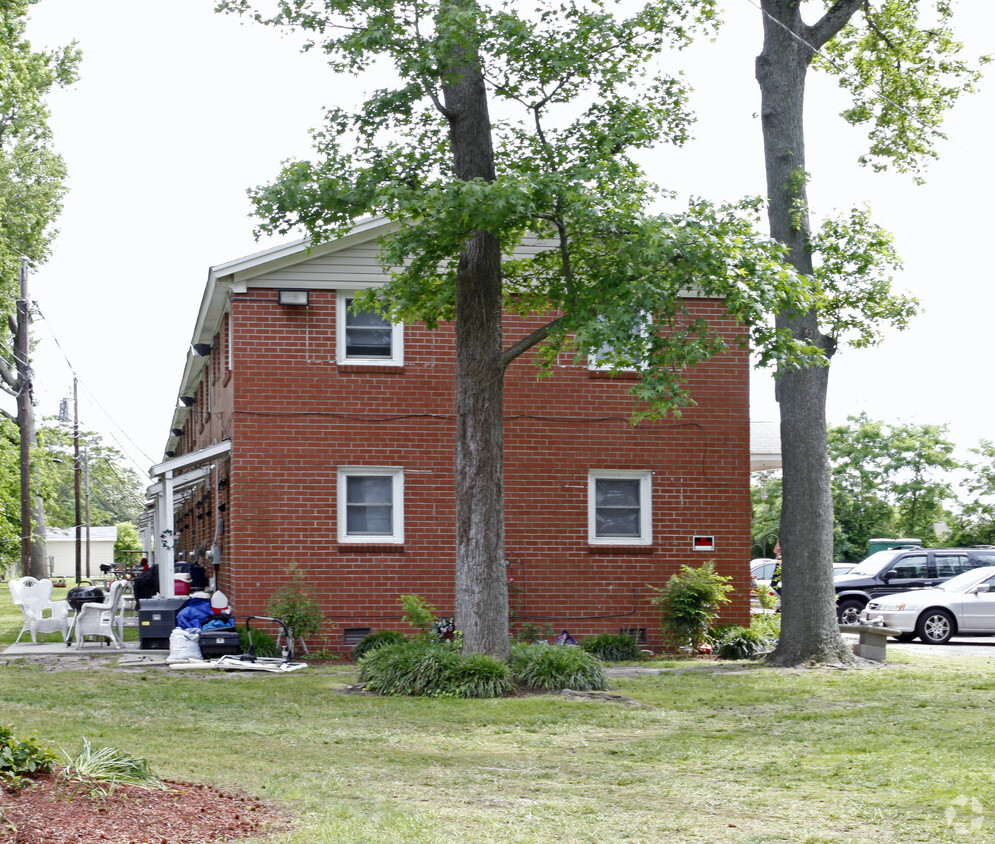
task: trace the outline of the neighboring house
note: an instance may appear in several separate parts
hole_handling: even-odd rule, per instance
[[[80,532],[80,550],[81,572],[84,578],[88,576],[101,576],[100,565],[114,566],[114,549],[118,531],[116,526],[92,527],[88,529],[84,526]],[[76,563],[77,532],[75,528],[47,528],[45,535],[48,558],[49,574],[54,577],[75,577]],[[86,564],[89,556],[89,572]]]
[[[454,520],[455,333],[453,325],[388,325],[374,314],[348,311],[355,292],[386,280],[377,262],[377,238],[389,230],[383,221],[367,221],[339,240],[308,249],[302,241],[211,268],[183,374],[163,462],[154,468],[147,546],[161,565],[161,590],[170,595],[174,561],[200,560],[226,594],[237,617],[263,613],[271,593],[286,582],[290,563],[303,568],[327,615],[325,647],[344,650],[369,630],[404,628],[398,596],[417,593],[446,615],[453,613]],[[660,641],[649,585],[662,586],[682,564],[697,565],[714,558],[720,573],[732,576],[737,591],[723,618],[746,623],[749,609],[750,509],[749,352],[734,345],[731,351],[688,372],[688,383],[697,405],[672,418],[632,426],[631,377],[610,375],[563,355],[550,378],[539,379],[530,354],[507,369],[505,409],[506,552],[513,619],[581,635],[635,629],[650,646]],[[735,331],[717,300],[695,299],[688,306],[732,337]],[[505,314],[505,341],[512,343],[542,322]]]
[[[778,470],[782,467],[780,443],[779,421],[752,421],[751,426],[751,472]]]

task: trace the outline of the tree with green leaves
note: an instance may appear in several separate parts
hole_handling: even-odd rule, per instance
[[[970,453],[978,458],[968,460],[965,466],[968,473],[962,485],[968,497],[955,521],[951,541],[959,545],[984,544],[995,544],[995,442],[983,438],[976,449],[968,449]]]
[[[35,441],[28,331],[30,307],[26,294],[27,271],[47,259],[54,234],[53,224],[60,211],[65,188],[65,164],[53,149],[46,98],[55,87],[71,84],[76,78],[79,55],[74,45],[53,52],[34,52],[25,36],[29,8],[36,0],[11,0],[0,5],[0,295],[4,329],[10,339],[0,344],[0,390],[18,399],[17,417],[0,408],[0,413],[17,423],[22,443],[22,504],[19,533],[23,541],[32,536],[30,561],[22,554],[27,573],[42,577],[46,569],[43,510],[38,502],[32,515],[27,456]]]
[[[847,426],[832,426],[828,431],[828,451],[831,468],[833,503],[835,522],[835,550],[834,559],[858,561],[866,556],[869,538],[896,536],[895,513],[887,489],[886,435],[883,422],[870,419],[862,413],[858,416],[849,417]]]
[[[916,537],[929,546],[939,540],[934,526],[948,517],[944,503],[955,496],[948,474],[961,465],[953,456],[954,444],[946,438],[946,425],[901,423],[890,425],[862,414],[848,417],[848,425],[831,427],[828,432],[829,454],[832,469],[833,497],[838,531],[837,558],[859,560],[866,554],[868,540],[876,536]]]
[[[729,312],[765,360],[786,360],[805,353],[763,318],[774,309],[806,307],[808,286],[779,261],[779,250],[754,232],[755,203],[723,209],[696,202],[685,214],[663,217],[647,213],[655,194],[633,155],[663,139],[681,144],[690,121],[683,82],[656,72],[652,61],[665,49],[679,48],[714,21],[713,0],[661,0],[624,12],[599,0],[540,1],[520,7],[466,0],[278,0],[268,15],[254,10],[250,0],[225,0],[219,8],[253,15],[260,22],[300,29],[338,72],[393,71],[387,86],[374,91],[356,111],[329,108],[325,127],[314,134],[316,159],[288,163],[275,183],[251,192],[265,232],[282,233],[301,228],[316,242],[345,232],[359,216],[381,215],[399,223],[382,245],[381,258],[392,279],[359,301],[398,321],[456,321],[456,531],[455,612],[465,651],[509,658],[503,510],[503,375],[510,364],[531,349],[546,368],[564,351],[584,356],[597,349],[606,367],[639,369],[639,414],[653,416],[688,405],[684,369],[725,348],[714,327],[688,316],[680,295],[689,289],[727,300]],[[502,309],[549,317],[530,335],[507,343],[502,332]],[[514,258],[515,249],[530,235],[539,238],[530,259]]]
[[[761,0],[764,42],[754,68],[760,89],[770,234],[786,246],[791,264],[799,273],[815,278],[821,289],[811,308],[789,308],[778,313],[776,326],[820,349],[822,367],[781,367],[776,377],[776,394],[780,405],[784,503],[781,530],[783,555],[782,632],[772,663],[785,666],[814,662],[845,663],[853,659],[837,629],[832,575],[833,517],[825,415],[830,360],[847,333],[856,331],[855,346],[878,340],[877,324],[901,325],[915,312],[915,302],[888,294],[890,275],[898,264],[888,236],[862,212],[854,212],[816,235],[811,228],[805,153],[804,98],[806,77],[810,66],[834,74],[851,98],[844,119],[867,130],[871,146],[861,161],[877,170],[892,167],[921,179],[922,168],[935,152],[938,125],[962,92],[971,90],[979,75],[962,58],[949,26],[952,13],[948,0],[914,4],[900,0],[838,0],[818,3],[801,0]],[[929,21],[919,19],[923,6],[933,6]],[[814,24],[804,22],[806,12],[816,19]]]
[[[782,488],[780,472],[771,471],[755,472],[751,482],[751,552],[753,557],[773,558],[779,537],[780,527]]]
[[[117,449],[106,444],[100,434],[90,431],[81,431],[80,475],[84,494],[89,500],[90,524],[97,526],[109,526],[124,522],[135,524],[145,509],[144,490],[146,483],[126,462],[124,455]],[[40,492],[44,500],[47,522],[54,527],[74,527],[76,523],[75,481],[76,469],[74,435],[71,425],[51,418],[38,431],[39,448],[34,457],[39,468]]]
[[[20,560],[20,532],[19,435],[15,424],[6,418],[0,417],[0,579],[6,579],[15,571]]]

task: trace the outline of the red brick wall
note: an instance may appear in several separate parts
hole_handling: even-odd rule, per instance
[[[212,360],[211,417],[190,447],[208,444],[205,435],[233,437],[220,583],[238,616],[265,612],[266,598],[286,580],[285,565],[292,561],[305,568],[330,622],[326,645],[341,649],[344,627],[403,628],[398,595],[418,593],[445,614],[452,612],[452,566],[454,550],[453,435],[454,334],[451,327],[405,326],[404,368],[336,366],[335,359],[335,292],[311,291],[309,308],[280,308],[274,291],[255,289],[232,298],[231,332],[215,342],[215,357],[230,343],[234,356],[233,372]],[[689,372],[689,386],[698,405],[673,418],[631,426],[631,379],[609,379],[564,359],[550,378],[539,380],[530,360],[518,360],[507,372],[505,413],[506,545],[516,618],[571,631],[574,637],[622,628],[646,628],[651,645],[658,643],[657,614],[650,605],[647,584],[662,585],[679,566],[715,559],[720,572],[734,576],[739,594],[723,615],[728,621],[746,621],[749,544],[748,354],[738,348]],[[338,544],[336,504],[337,467],[344,465],[404,467],[404,546]],[[652,470],[653,545],[611,548],[587,544],[588,471],[599,468]],[[691,311],[719,325],[720,304],[694,300]],[[715,553],[693,552],[692,535],[715,535]],[[505,331],[510,339],[528,327],[508,316]]]

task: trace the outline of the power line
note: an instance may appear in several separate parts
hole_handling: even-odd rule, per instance
[[[95,405],[116,430],[121,434],[146,461],[144,465],[138,460],[133,455],[113,431],[107,431],[108,435],[118,446],[125,457],[138,469],[140,477],[144,477],[148,466],[153,465],[156,461],[148,455],[144,451],[116,421],[105,408],[84,380],[80,378],[66,352],[37,303],[33,304],[39,316],[45,324],[49,334],[65,361],[70,371]]]

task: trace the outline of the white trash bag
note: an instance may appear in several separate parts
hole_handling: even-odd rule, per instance
[[[166,661],[168,663],[184,662],[194,660],[199,662],[203,659],[199,643],[200,631],[196,629],[190,629],[174,628],[170,635],[169,655]]]

